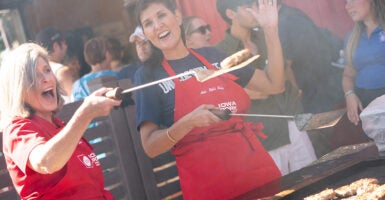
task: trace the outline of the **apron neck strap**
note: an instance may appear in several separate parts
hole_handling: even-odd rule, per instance
[[[193,50],[192,49],[188,49],[188,51],[204,65],[209,69],[212,70],[216,70],[216,68],[206,59],[204,57]],[[162,65],[166,72],[171,76],[177,75],[176,74],[174,70],[173,70],[168,61],[164,58],[163,57],[162,64]]]
[[[190,53],[196,57],[201,63],[205,65],[208,69],[213,70],[217,70],[208,60],[201,55],[194,51],[195,50],[189,49],[188,49]]]

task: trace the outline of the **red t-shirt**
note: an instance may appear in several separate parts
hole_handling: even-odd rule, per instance
[[[38,145],[46,142],[61,130],[64,126],[64,122],[56,118],[53,119],[55,124],[53,124],[35,115],[28,119],[19,117],[14,119],[10,125],[3,130],[3,151],[7,166],[9,172],[15,187],[22,199],[37,199],[41,200],[48,199],[113,199],[112,195],[104,189],[104,180],[101,166],[95,154],[91,145],[83,138],[79,141],[78,145],[70,159],[62,169],[52,174],[41,174],[34,171],[27,166],[29,156],[32,149]]]

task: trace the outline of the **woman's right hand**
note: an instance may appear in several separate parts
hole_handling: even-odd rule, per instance
[[[356,94],[353,93],[347,96],[346,95],[346,100],[347,114],[348,118],[353,124],[358,125],[358,123],[360,120],[359,115],[359,111],[362,111],[363,109],[362,103],[361,102]]]
[[[119,106],[121,104],[121,100],[117,100],[105,97],[105,94],[109,91],[113,89],[111,88],[100,88],[84,99],[84,100],[82,105],[87,114],[92,118],[98,117],[101,116],[106,116],[110,113],[111,109],[115,106]]]
[[[266,28],[273,27],[277,27],[278,25],[278,13],[277,0],[258,0],[258,3],[256,7],[250,8],[247,9],[254,17],[258,22],[260,27]]]
[[[173,125],[166,129],[159,129],[158,125],[152,122],[148,121],[141,124],[140,129],[142,144],[144,149],[146,153],[149,157],[154,157],[169,150],[170,148],[174,146],[176,142],[180,140],[188,134],[193,128],[208,126],[214,123],[220,122],[222,120],[208,109],[215,109],[216,107],[212,105],[201,105],[174,123]]]
[[[184,116],[181,120],[186,123],[187,123],[189,127],[193,128],[198,127],[202,127],[212,125],[212,124],[220,122],[221,120],[220,118],[210,111],[210,109],[218,109],[213,105],[207,105],[205,104],[198,107],[194,110],[188,114]]]

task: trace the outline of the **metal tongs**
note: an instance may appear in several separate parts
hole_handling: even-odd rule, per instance
[[[259,55],[255,55],[244,61],[230,68],[221,69],[217,70],[193,70],[182,73],[162,79],[147,83],[123,90],[122,88],[118,87],[106,93],[106,96],[110,98],[117,99],[122,99],[124,93],[128,93],[141,89],[154,85],[167,81],[171,80],[190,75],[193,75],[200,82],[204,82],[208,80],[219,76],[232,71],[240,69],[248,65],[259,57]]]

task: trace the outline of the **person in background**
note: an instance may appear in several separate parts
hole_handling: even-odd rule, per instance
[[[80,67],[79,77],[81,77],[86,74],[88,74],[91,70],[91,68],[89,64],[85,61],[84,50],[84,46],[86,42],[90,39],[94,37],[93,31],[91,27],[85,26],[87,27],[76,28],[78,29],[73,30],[73,38],[71,41],[67,41],[68,47],[67,53],[69,50],[71,54],[71,49],[72,47],[72,53],[74,53],[78,55],[78,60],[80,64],[81,68]],[[73,44],[71,46],[70,42],[71,43]]]
[[[74,79],[75,82],[80,76],[80,69],[83,67],[81,63],[81,59],[80,57],[83,53],[83,46],[80,39],[75,33],[74,31],[66,31],[64,34],[65,39],[67,46],[67,53],[65,58],[63,62],[64,64],[65,65],[72,69],[76,72]],[[72,91],[72,87],[71,85],[71,89]]]
[[[137,53],[138,58],[140,62],[144,62],[144,61],[148,60],[152,53],[151,43],[149,41],[145,36],[143,33],[142,27],[138,26],[135,30],[134,33],[131,34],[129,40],[131,43],[135,43],[135,45]]]
[[[273,159],[283,175],[284,175],[302,168],[317,159],[311,142],[306,131],[299,131],[293,120],[270,118],[265,118],[247,117],[246,121],[261,121],[264,125],[263,131],[268,138],[261,140],[261,142],[267,151],[268,150]],[[256,2],[248,0],[217,0],[216,6],[219,13],[230,26],[229,30],[226,31],[225,38],[215,46],[229,54],[232,54],[242,49],[247,48],[251,49],[253,54],[261,54],[260,62],[253,62],[255,67],[263,70],[265,67],[266,51],[266,47],[263,40],[263,30],[254,31],[254,28],[259,24],[254,16],[251,8],[256,7]],[[299,98],[300,95],[298,89],[292,85],[292,82],[286,80],[286,88],[282,93],[273,95],[261,95],[262,99],[251,96],[252,99],[250,113],[266,114],[273,115],[294,115],[303,112],[302,105]]]
[[[331,65],[333,61],[337,60],[339,55],[339,50],[343,48],[343,41],[326,29],[318,27],[305,13],[298,9],[287,5],[283,3],[279,0],[279,32],[286,64],[286,66],[293,70],[294,77],[298,87],[302,92],[302,102],[305,113],[317,113],[330,111],[342,105],[344,100],[342,93],[342,87],[341,83],[342,75],[342,70]]]
[[[84,50],[84,54],[86,61],[91,67],[91,72],[83,76],[74,83],[72,91],[73,93],[74,101],[78,101],[83,99],[90,94],[88,86],[88,82],[96,78],[104,76],[111,76],[116,77],[116,72],[112,71],[110,67],[111,61],[111,55],[107,47],[108,43],[106,38],[102,37],[95,37],[88,40],[85,44]]]
[[[126,66],[126,64],[124,63],[122,63],[123,52],[123,48],[119,40],[114,37],[108,37],[107,39],[108,43],[107,48],[111,55],[111,68],[112,70],[117,72],[121,70],[122,68]]]
[[[358,126],[359,120],[359,113],[364,108],[372,101],[385,93],[385,30],[385,2],[382,0],[346,0],[345,9],[355,23],[353,30],[346,38],[346,65],[344,69],[342,82],[346,103],[348,119],[354,124]]]
[[[330,111],[339,108],[343,106],[344,98],[342,92],[342,69],[332,66],[332,62],[338,59],[339,54],[339,50],[343,48],[343,42],[329,31],[316,25],[305,13],[298,9],[287,5],[278,0],[279,8],[279,33],[285,60],[285,68],[293,71],[287,75],[293,74],[293,78],[289,78],[289,80],[295,80],[294,86],[297,86],[300,91],[303,108],[303,113],[313,113],[313,114]],[[309,130],[308,135],[312,143],[317,156],[320,157],[333,150],[333,129],[324,129],[320,130]]]
[[[260,1],[260,6],[256,14],[261,25],[265,29],[268,54],[272,59],[266,72],[249,66],[225,75],[213,78],[204,82],[200,82],[190,75],[136,91],[137,126],[140,133],[144,150],[149,157],[154,157],[170,150],[175,155],[177,168],[184,199],[231,199],[252,189],[280,177],[280,172],[272,159],[260,143],[258,137],[263,137],[260,123],[245,122],[242,117],[233,117],[224,122],[209,109],[230,109],[234,112],[244,113],[248,111],[250,100],[243,88],[268,94],[281,93],[284,88],[284,61],[278,35],[277,0]],[[182,38],[182,32],[181,28],[182,16],[174,0],[141,0],[137,6],[139,24],[143,27],[144,34],[154,46],[153,54],[135,74],[136,84],[142,84],[192,70],[219,69],[221,61],[226,57],[225,53],[213,47],[205,47],[194,50],[186,47]]]
[[[211,38],[211,26],[204,21],[204,20],[197,16],[188,16],[183,19],[182,24],[182,29],[184,32],[185,41],[188,48],[193,48],[195,49],[203,47],[211,46],[210,42]]]
[[[142,27],[138,26],[137,26],[134,31],[130,36],[129,40],[130,42],[135,44],[135,47],[138,59],[133,63],[128,65],[128,66],[119,71],[117,75],[118,79],[123,79],[127,78],[132,80],[134,83],[134,77],[136,70],[142,66],[145,61],[149,59],[149,58],[152,54],[152,47],[150,42],[144,35],[142,29]]]
[[[61,32],[56,29],[49,27],[39,32],[36,36],[36,42],[48,50],[49,54],[49,64],[59,83],[60,88],[63,90],[62,94],[66,104],[72,101],[71,93],[73,84],[79,77],[78,73],[78,69],[69,67],[62,64],[66,56],[67,50],[67,44],[62,32]]]
[[[0,91],[2,95],[0,99],[2,138],[3,136],[3,151],[8,170],[16,190],[22,199],[38,199],[42,200],[57,199],[114,199],[112,195],[104,189],[104,180],[101,165],[91,147],[83,137],[86,128],[93,118],[108,115],[112,108],[119,105],[120,101],[114,100],[104,97],[105,93],[111,89],[102,88],[85,99],[68,123],[66,124],[55,116],[62,103],[58,84],[54,74],[49,64],[49,56],[45,49],[34,43],[25,43],[16,48],[3,62],[0,71]]]

